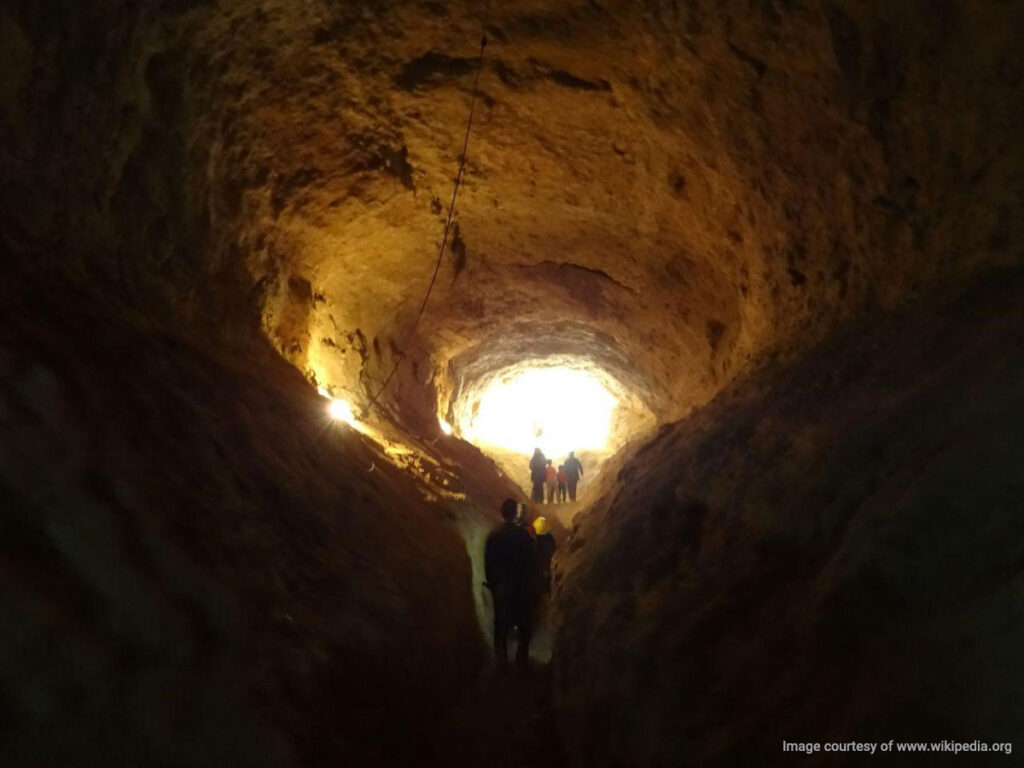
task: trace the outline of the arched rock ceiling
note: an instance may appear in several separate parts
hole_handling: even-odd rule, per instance
[[[486,61],[456,231],[416,340],[407,331],[431,275],[467,113],[481,4],[416,3],[342,4],[282,2],[239,5],[205,30],[210,72],[236,89],[208,118],[222,121],[225,159],[262,182],[245,197],[252,272],[275,279],[264,310],[267,330],[296,363],[352,390],[361,373],[385,370],[395,349],[431,362],[432,371],[463,360],[511,362],[522,353],[523,329],[536,328],[540,346],[608,363],[665,419],[710,396],[755,353],[815,335],[866,303],[894,301],[938,273],[953,273],[988,254],[958,251],[956,224],[937,215],[948,202],[930,181],[985,162],[985,149],[969,125],[957,125],[958,100],[985,96],[957,89],[985,62],[946,59],[950,35],[969,45],[980,27],[987,35],[995,14],[982,3],[964,4],[972,13],[930,14],[794,2],[722,3],[517,3],[491,7]],[[923,165],[940,144],[948,169]],[[943,111],[952,125],[925,120]],[[924,201],[939,209],[916,215]]]
[[[90,22],[118,43],[89,58],[90,26],[77,27],[83,60],[40,65],[50,47],[31,48],[34,30],[7,25],[12,93],[50,93],[51,70],[83,81],[75,88],[103,90],[105,113],[87,105],[59,123],[78,138],[75,174],[54,165],[56,200],[101,200],[97,213],[82,204],[67,216],[121,231],[122,273],[182,272],[189,297],[261,314],[264,332],[292,363],[363,402],[400,354],[405,362],[388,396],[427,411],[460,386],[473,371],[519,361],[534,330],[539,348],[604,366],[662,420],[680,416],[762,355],[800,349],[852,314],[894,304],[934,283],[1020,257],[1020,224],[1008,202],[1022,192],[1015,116],[1021,66],[1015,51],[1021,2],[909,3],[795,0],[652,2],[560,0],[490,4],[487,54],[455,234],[417,332],[409,329],[432,273],[468,109],[483,3],[242,0],[136,5],[109,0],[110,10]],[[15,132],[8,144],[27,159],[66,145],[66,135]],[[241,293],[202,292],[234,264],[244,264]],[[40,192],[30,163],[13,164],[27,207]],[[95,159],[113,157],[120,167],[92,169]],[[24,203],[12,195],[11,219]]]

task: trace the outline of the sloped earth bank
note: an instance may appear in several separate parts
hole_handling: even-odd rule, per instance
[[[485,530],[501,496],[515,492],[477,452],[457,442],[439,444],[466,472],[456,488],[474,502],[425,498],[436,492],[351,430],[329,427],[308,384],[269,349],[240,357],[146,321],[108,297],[20,279],[2,286],[0,439],[3,593],[3,765],[214,765],[789,765],[781,740],[971,738],[1010,740],[1021,733],[1022,541],[1021,437],[1024,432],[1024,276],[1005,272],[962,296],[850,329],[797,364],[767,366],[686,420],[670,426],[606,478],[598,504],[580,517],[560,554],[554,709],[547,670],[503,678],[490,675],[471,591],[479,585],[459,529]]]
[[[349,429],[325,423],[323,403],[296,371],[270,350],[241,359],[141,320],[111,297],[86,296],[55,281],[40,287],[18,280],[3,287],[0,315],[0,561],[4,587],[0,601],[0,764],[7,766],[246,766],[410,764],[432,754],[448,720],[446,708],[477,680],[488,655],[470,600],[470,560],[450,518],[472,516],[465,502],[425,499],[433,490],[389,462],[374,445]],[[450,448],[475,485],[454,487],[489,511],[510,491],[478,452],[453,440]]]
[[[866,765],[864,755],[783,755],[781,741],[982,740],[1019,742],[1024,732],[1020,687],[1024,674],[1024,300],[1024,281],[1019,274],[997,276],[956,300],[925,306],[843,333],[796,366],[768,368],[732,387],[690,418],[662,429],[658,437],[629,459],[578,525],[560,566],[559,621],[554,665],[563,727],[574,764],[592,766]],[[928,765],[944,764],[940,755],[928,755]],[[961,755],[950,764],[978,764]]]
[[[806,0],[492,3],[476,122],[452,242],[421,324],[410,331],[430,275],[472,87],[480,2],[289,0],[11,0],[0,7],[0,430],[0,653],[0,765],[353,765],[445,761],[490,696],[474,686],[487,654],[474,607],[473,540],[508,487],[475,449],[436,434],[438,413],[506,364],[572,358],[609,373],[662,423],[718,399],[604,478],[607,494],[567,546],[555,671],[569,758],[579,765],[768,765],[782,737],[934,735],[998,738],[1020,732],[1019,551],[1020,317],[1017,278],[942,309],[854,330],[793,368],[762,363],[780,355],[793,361],[838,329],[1021,263],[1020,0],[927,3]],[[398,361],[403,363],[372,418],[414,448],[393,460],[347,429],[327,429],[312,380],[364,406]],[[545,707],[541,681],[510,700]],[[523,761],[539,754],[523,732]]]

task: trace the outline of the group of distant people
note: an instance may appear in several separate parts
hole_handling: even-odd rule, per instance
[[[557,546],[546,519],[540,516],[531,521],[526,506],[510,498],[503,502],[500,511],[503,522],[493,529],[487,538],[484,549],[485,585],[492,593],[494,613],[494,635],[495,657],[500,668],[508,665],[508,638],[511,628],[517,628],[516,664],[522,666],[528,664],[530,643],[537,613],[544,595],[551,590],[551,561]]]
[[[530,462],[532,488],[531,501],[535,503],[546,503],[551,504],[557,501],[563,503],[567,500],[576,501],[577,486],[584,473],[582,464],[575,456],[574,451],[570,451],[567,459],[556,470],[551,459],[546,458],[540,448],[536,448]]]

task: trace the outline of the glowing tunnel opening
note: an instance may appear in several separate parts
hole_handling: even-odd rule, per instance
[[[491,382],[483,391],[468,424],[463,425],[463,437],[480,446],[488,446],[530,455],[537,446],[548,456],[564,456],[570,451],[590,450],[603,451],[607,449],[612,414],[618,404],[617,400],[597,377],[583,370],[561,367],[526,370]]]

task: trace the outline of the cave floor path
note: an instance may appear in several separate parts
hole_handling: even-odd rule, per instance
[[[550,665],[553,637],[548,617],[549,607],[545,598],[531,644],[531,665],[524,670],[512,664],[506,671],[496,670],[491,659],[487,669],[446,716],[437,739],[437,764],[461,768],[546,768],[566,765],[560,732],[552,704],[552,670]],[[480,524],[481,516],[463,517],[461,529],[473,567],[474,596],[482,633],[488,646],[493,642],[489,596],[483,586],[483,542],[490,527]],[[573,516],[585,506],[579,502],[569,502],[564,504],[530,504],[532,516],[546,516],[560,548],[565,547]],[[515,656],[514,633],[509,642],[510,658]]]
[[[518,669],[514,665],[504,671],[488,671],[452,710],[439,738],[442,759],[439,764],[461,768],[553,768],[566,764],[561,738],[551,703],[551,668],[545,664],[532,664],[528,669]]]

